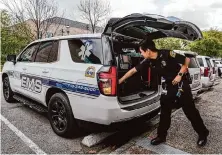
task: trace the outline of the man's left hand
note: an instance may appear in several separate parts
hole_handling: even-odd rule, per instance
[[[182,77],[178,75],[177,75],[173,81],[172,82],[173,85],[175,85],[179,83],[181,81]]]

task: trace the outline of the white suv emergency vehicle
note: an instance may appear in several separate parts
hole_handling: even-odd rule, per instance
[[[2,77],[3,81],[3,92],[6,101],[11,102],[14,98],[35,107],[34,101],[46,107],[51,125],[55,133],[61,136],[70,136],[77,133],[78,125],[78,120],[107,125],[132,119],[152,112],[160,107],[159,101],[161,93],[161,83],[159,77],[154,76],[151,69],[145,68],[143,73],[138,73],[119,86],[117,83],[119,79],[130,69],[138,64],[142,59],[140,54],[136,53],[138,51],[138,43],[143,39],[147,37],[154,39],[166,37],[174,37],[192,41],[202,38],[202,34],[198,27],[191,23],[183,21],[172,21],[162,16],[154,15],[132,14],[123,18],[110,19],[103,33],[101,34],[90,34],[55,37],[46,39],[38,40],[31,43],[16,57],[15,55],[8,55],[6,64],[4,64]]]
[[[219,59],[213,59],[213,61],[215,65],[218,69],[218,76],[221,77],[222,77],[222,61]]]
[[[210,57],[206,56],[204,56],[198,55],[197,57],[199,65],[200,65],[201,71],[201,80],[203,88],[203,90],[208,89],[212,87],[214,83],[213,68],[210,62]]]

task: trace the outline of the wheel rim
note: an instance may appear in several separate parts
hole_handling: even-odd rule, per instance
[[[61,132],[65,130],[67,127],[67,116],[65,108],[63,104],[59,101],[54,101],[56,102],[53,102],[51,110],[52,115],[51,116],[52,121],[53,125],[56,129],[57,130]]]
[[[9,80],[6,78],[5,77],[3,84],[3,93],[5,98],[8,99],[9,97]]]

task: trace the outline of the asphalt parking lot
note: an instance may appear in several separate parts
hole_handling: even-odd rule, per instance
[[[150,146],[149,142],[151,138],[155,136],[158,119],[155,119],[151,122],[133,125],[126,129],[116,132],[100,143],[90,148],[81,143],[84,137],[93,133],[86,133],[77,138],[69,139],[62,138],[56,135],[52,130],[46,115],[45,114],[41,114],[21,104],[17,103],[10,104],[6,102],[1,94],[1,154],[31,154],[35,153],[58,154],[65,154],[109,153],[120,153],[126,154],[130,153],[134,154],[139,153],[171,153],[166,151],[162,148],[169,148],[168,151],[175,151],[175,153],[218,153],[222,153],[222,112],[222,81],[220,84],[215,86],[209,91],[203,93],[200,98],[196,101],[196,105],[200,112],[203,119],[210,131],[209,140],[205,148],[198,148],[196,145],[197,135],[193,130],[189,122],[181,110],[174,112],[172,116],[172,123],[166,143],[157,148]]]

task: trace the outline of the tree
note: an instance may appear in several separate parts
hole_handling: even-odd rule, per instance
[[[222,44],[215,38],[204,38],[204,39],[197,41],[194,42],[189,45],[191,51],[194,51],[201,55],[212,56],[210,57],[214,56],[213,57],[221,56],[222,48]]]
[[[177,50],[187,50],[187,46],[189,43],[190,42],[185,40],[174,38],[163,38],[155,40],[156,47],[159,49]]]
[[[204,31],[203,34],[204,38],[201,40],[196,41],[192,42],[185,40],[173,38],[164,38],[156,40],[155,41],[157,48],[162,49],[166,49],[173,50],[177,49],[178,50],[189,50],[199,53],[197,54],[205,55],[213,57],[217,57],[217,56],[221,57],[222,55],[222,32],[218,30],[212,29],[208,30],[210,31]]]
[[[216,29],[211,29],[207,31],[204,31],[203,34],[204,38],[202,40],[196,41],[190,44],[189,46],[190,50],[192,50],[198,52],[199,54],[216,57],[218,56],[221,57],[222,55],[222,32]]]
[[[54,1],[55,0],[2,0],[2,2],[6,7],[9,12],[13,17],[15,19],[16,23],[25,23],[25,21],[29,19],[32,22],[33,26],[35,39],[37,39],[41,38],[39,37],[46,34],[50,26],[54,21],[54,17],[58,16],[58,8]],[[55,33],[61,23],[61,21],[56,20],[57,27],[54,33]]]
[[[222,44],[222,31],[220,31],[216,29],[211,29],[208,31],[204,31],[203,34],[204,38],[213,38],[218,39],[218,42],[219,40]]]
[[[91,27],[93,33],[95,33],[96,29],[96,28],[102,21],[106,19],[106,17],[110,14],[111,10],[110,4],[107,0],[106,2],[101,0],[81,0],[80,3],[80,5],[78,5],[78,9],[81,14],[82,18],[87,21],[88,21]]]
[[[9,54],[16,54],[30,42],[32,38],[31,38],[24,33],[23,30],[26,29],[25,25],[23,24],[18,24],[14,26],[10,26],[12,25],[12,18],[8,13],[6,10],[2,10],[1,13],[1,63],[2,65],[5,61],[6,56]]]

